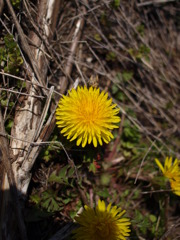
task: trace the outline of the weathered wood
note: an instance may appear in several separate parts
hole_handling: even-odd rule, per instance
[[[1,187],[1,205],[0,205],[2,212],[1,210],[0,219],[1,228],[0,235],[0,239],[14,239],[18,236],[18,238],[24,240],[28,239],[27,238],[26,231],[23,218],[21,211],[21,209],[18,198],[18,193],[14,176],[10,160],[10,151],[9,144],[6,137],[5,137],[1,135],[0,138],[0,158],[2,162],[3,169],[2,173],[3,179]],[[5,136],[5,130],[4,123],[1,111],[1,108],[0,110],[0,132],[2,132]],[[16,229],[19,228],[19,231]],[[20,234],[18,235],[18,231]]]
[[[36,98],[36,94],[40,96],[44,93],[50,100],[53,90],[50,95],[48,91],[40,87],[37,85],[45,86],[49,61],[46,57],[45,54],[46,49],[45,44],[52,40],[53,37],[61,1],[51,0],[41,0],[38,7],[37,20],[39,33],[32,32],[28,35],[30,40],[35,45],[31,46],[27,43],[27,39],[18,21],[15,13],[9,0],[6,0],[9,10],[21,40],[20,46],[27,55],[30,65],[26,64],[27,72],[32,84],[29,84],[27,91],[29,95],[21,98],[18,105],[16,107],[14,122],[11,132],[12,140],[11,138],[10,147],[6,151],[1,151],[9,153],[9,149],[12,148],[12,166],[9,162],[14,179],[14,183],[13,184],[7,173],[7,169],[1,163],[1,167],[3,171],[1,175],[0,218],[1,227],[0,234],[0,239],[5,240],[17,240],[21,239],[26,240],[25,230],[18,216],[15,218],[12,213],[14,212],[11,206],[13,202],[20,204],[13,194],[13,197],[9,194],[11,190],[17,192],[21,197],[26,195],[30,179],[30,172],[35,159],[26,157],[27,153],[30,154],[32,149],[30,143],[38,138],[43,124],[39,123],[44,119],[47,109],[43,111],[43,106],[41,100]],[[18,206],[16,215],[20,214],[20,209]],[[19,225],[20,235],[18,234],[17,227]],[[39,125],[38,134],[37,133],[37,128]],[[10,157],[6,156],[6,161]],[[46,109],[47,105],[45,105]]]
[[[31,96],[36,95],[41,95],[40,88],[36,85],[32,84],[29,88],[28,94],[32,95],[23,99],[23,103],[16,108],[16,113],[11,135],[14,137],[16,137],[29,142],[25,142],[15,139],[11,140],[11,145],[13,152],[14,156],[17,156],[17,160],[13,162],[13,169],[18,188],[23,194],[26,194],[30,178],[30,172],[34,162],[30,162],[32,160],[25,155],[30,154],[29,147],[30,149],[30,142],[34,142],[40,136],[36,136],[37,130],[40,132],[42,130],[37,128],[40,121],[42,117],[42,102],[36,98]],[[36,32],[31,32],[29,35],[30,40],[35,44],[31,47],[31,51],[35,59],[37,68],[41,73],[42,80],[41,82],[45,84],[46,76],[47,76],[48,60],[45,55],[45,46],[43,41],[49,41],[52,39],[55,28],[55,24],[57,20],[58,13],[60,1],[51,0],[51,1],[44,0],[39,3],[38,9],[38,17],[37,21],[40,31],[42,39]],[[32,72],[31,77],[31,82],[34,83],[36,82],[35,78]],[[29,160],[29,164],[24,163],[25,158],[27,163]],[[46,95],[49,95],[48,91]]]

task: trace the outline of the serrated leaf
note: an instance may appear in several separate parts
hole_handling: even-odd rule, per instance
[[[47,209],[48,212],[51,212],[58,211],[59,205],[58,207],[58,203],[52,198],[50,198],[48,199],[44,201],[43,200],[42,207],[46,209]]]
[[[70,176],[71,178],[73,173],[74,174],[73,170],[71,168],[68,172],[69,166],[70,165],[67,165],[61,169],[58,174],[58,175],[53,172],[50,176],[48,180],[50,182],[54,182],[62,184],[67,184],[69,185],[68,179],[69,177],[68,173],[70,172]]]
[[[51,190],[49,191],[48,191],[42,193],[41,206],[46,209],[47,209],[48,212],[51,212],[58,211],[60,207],[61,206],[59,202],[60,198],[57,197],[57,192],[55,192]]]
[[[41,200],[40,196],[36,194],[30,196],[30,200],[36,204],[39,204]]]
[[[54,173],[52,173],[49,178],[48,181],[49,182],[55,182],[60,184],[64,183],[64,182],[63,178],[62,178],[58,176]]]

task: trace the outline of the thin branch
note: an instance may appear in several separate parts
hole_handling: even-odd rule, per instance
[[[46,97],[43,96],[35,95],[24,93],[18,91],[10,90],[12,89],[1,88],[0,86],[0,90],[14,93],[25,96],[28,96],[36,98],[44,99]]]
[[[170,227],[163,235],[160,239],[161,240],[166,240],[168,237],[172,232],[173,231],[174,231],[176,227],[177,229],[180,225],[180,219],[178,218],[175,223],[170,226]],[[179,238],[180,237],[176,238],[179,239]]]
[[[16,79],[21,81],[26,82],[31,85],[37,86],[41,88],[43,88],[47,91],[50,91],[50,88],[48,88],[44,86],[43,86],[39,83],[34,83],[29,80],[16,76],[8,73],[2,72],[0,70],[0,73],[1,75]],[[59,96],[62,96],[62,94],[55,90],[53,92]],[[31,96],[33,95],[29,95],[27,96]],[[46,97],[41,97],[44,98]],[[34,95],[33,96],[34,98]]]
[[[135,185],[137,181],[141,171],[141,169],[147,156],[151,150],[152,148],[155,144],[156,140],[154,140],[146,152],[142,160],[139,168],[134,182]]]
[[[175,0],[155,0],[151,1],[147,1],[142,3],[138,3],[137,6],[139,7],[150,6],[148,5],[158,4],[167,3],[177,1]]]
[[[69,77],[71,73],[73,65],[73,59],[77,49],[79,41],[81,36],[85,21],[83,17],[81,17],[77,22],[72,41],[72,44],[70,49],[70,53],[67,60],[65,67],[65,72],[64,70],[66,76],[60,78],[59,82],[61,83],[61,92],[64,92],[67,87],[68,82],[67,81],[67,77]],[[84,6],[82,12],[85,14],[86,14],[86,10]]]

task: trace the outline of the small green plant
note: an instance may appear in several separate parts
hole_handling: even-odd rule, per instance
[[[128,51],[130,55],[134,58],[139,61],[142,61],[142,57],[143,58],[147,61],[149,61],[150,48],[149,48],[145,45],[144,44],[140,44],[139,48],[138,49],[134,49],[130,48]]]
[[[106,60],[108,61],[112,61],[113,63],[116,59],[116,53],[115,53],[111,51],[106,54]]]
[[[41,208],[46,210],[48,212],[54,212],[59,211],[63,209],[64,205],[71,201],[71,198],[67,198],[63,199],[63,198],[58,196],[58,191],[55,191],[51,189],[47,189],[49,190],[42,192],[42,193],[39,197],[38,193],[31,195],[30,198],[31,202],[35,203],[35,204]]]
[[[117,85],[118,84],[112,84],[111,89],[113,97],[118,100],[122,102],[124,102],[125,98],[126,100],[126,95],[121,91]]]
[[[142,236],[147,237],[148,234],[148,239],[154,239],[154,236],[157,239],[159,239],[161,235],[162,236],[164,229],[162,224],[158,225],[160,226],[157,225],[158,223],[158,218],[153,214],[147,213],[145,216],[140,210],[136,210],[135,212],[134,223],[137,227],[138,236],[140,234]],[[157,229],[157,226],[158,226],[158,231]]]
[[[19,8],[20,6],[20,4],[21,0],[11,0],[11,2],[14,8]]]
[[[120,5],[120,0],[113,0],[111,3],[112,8],[117,9]]]
[[[103,41],[102,40],[102,36],[101,38],[100,34],[96,33],[94,36],[94,39],[99,42]]]
[[[143,38],[144,35],[144,26],[145,25],[141,24],[137,26],[136,29]]]
[[[72,168],[68,165],[65,166],[60,170],[58,174],[57,174],[54,172],[51,174],[48,180],[48,182],[52,182],[66,185],[73,187],[74,181],[74,169]]]
[[[0,48],[0,60],[1,66],[5,67],[4,68],[4,71],[13,74],[18,74],[21,66],[23,63],[23,59],[22,59],[20,51],[17,44],[14,40],[12,35],[8,34],[4,36],[4,42],[5,46],[1,47]]]
[[[123,130],[121,143],[123,151],[123,155],[128,158],[134,156],[138,155],[137,150],[136,152],[136,147],[138,146],[140,142],[141,136],[136,126],[132,125],[130,121],[127,118],[124,122],[124,128]]]

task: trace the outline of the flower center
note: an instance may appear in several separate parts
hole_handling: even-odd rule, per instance
[[[97,112],[95,106],[94,107],[92,103],[90,104],[84,105],[84,109],[83,107],[81,110],[82,117],[87,123],[92,122],[95,120],[96,120],[97,116]]]
[[[105,223],[100,223],[96,226],[97,232],[98,235],[103,238],[104,237],[108,237],[110,232],[108,223],[104,222]]]

